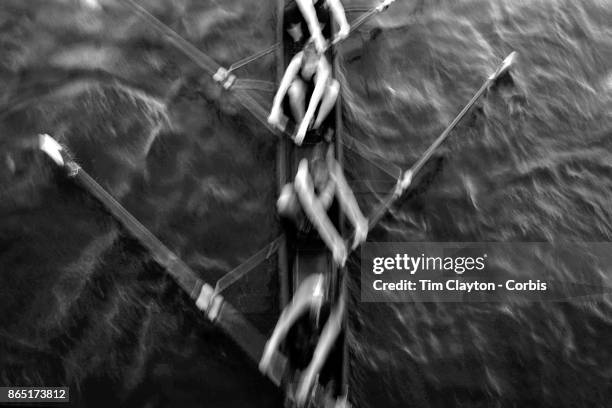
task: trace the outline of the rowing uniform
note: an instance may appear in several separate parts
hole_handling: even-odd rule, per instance
[[[306,86],[305,95],[306,93],[306,99],[305,103],[307,107],[308,104],[311,96],[314,90],[315,86],[315,82],[316,70],[309,76],[307,76],[304,72],[304,65],[301,66],[299,73],[299,78],[303,81]]]

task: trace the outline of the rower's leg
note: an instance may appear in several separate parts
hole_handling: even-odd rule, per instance
[[[328,78],[326,78],[317,74],[315,77],[315,86],[309,101],[304,117],[299,126],[296,132],[295,138],[296,140],[303,140],[314,118],[315,113],[327,86]],[[297,143],[301,145],[301,142]]]
[[[305,158],[300,162],[294,184],[297,195],[303,210],[306,214],[319,233],[322,239],[331,251],[335,262],[342,266],[346,260],[347,252],[343,240],[329,218],[323,206],[316,196],[314,190],[314,186],[310,175],[308,171],[308,163]]]
[[[289,100],[292,113],[294,119],[296,123],[300,123],[303,119],[305,114],[306,86],[304,82],[299,79],[295,79],[291,84],[288,90]]]
[[[296,392],[296,400],[298,407],[305,404],[318,375],[326,362],[330,352],[334,345],[338,336],[341,331],[345,312],[345,296],[342,295],[332,310],[328,319],[324,327],[310,363],[307,368],[303,373]]]
[[[260,371],[265,373],[270,365],[273,357],[280,344],[284,339],[291,328],[302,314],[315,307],[320,307],[321,303],[321,288],[320,288],[322,276],[319,274],[313,274],[304,279],[294,294],[291,303],[284,309],[270,338],[266,344],[259,366]]]
[[[341,166],[334,158],[329,161],[330,172],[336,184],[336,191],[338,200],[342,210],[347,216],[349,220],[355,229],[355,238],[352,247],[353,249],[366,240],[368,231],[368,220],[364,216],[360,209],[352,190],[345,179]]]
[[[318,114],[313,125],[313,129],[318,129],[334,107],[340,90],[340,86],[339,82],[335,79],[330,79],[320,104]]]

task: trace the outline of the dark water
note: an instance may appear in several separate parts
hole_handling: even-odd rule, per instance
[[[74,406],[275,406],[283,398],[225,336],[202,318],[182,292],[85,192],[60,176],[43,156],[24,148],[36,133],[50,133],[70,148],[81,165],[204,278],[212,282],[272,239],[280,230],[273,206],[276,187],[274,139],[196,66],[117,1],[3,1],[0,5],[0,215],[0,382],[4,385],[71,385]],[[451,1],[399,2],[343,45],[343,89],[346,131],[394,164],[404,168],[413,163],[505,56],[514,49],[521,55],[514,71],[482,100],[427,167],[418,187],[392,210],[370,237],[378,241],[609,241],[612,234],[612,62],[612,4],[608,1]],[[351,309],[351,399],[356,406],[546,406],[608,406],[612,393],[612,304],[610,298],[552,303],[464,304],[360,304],[357,257],[349,261],[355,276]],[[141,4],[224,66],[274,43],[274,2],[253,3],[243,0],[212,2],[151,0]],[[263,331],[270,331],[277,313],[275,265],[265,263],[227,296]],[[365,210],[394,182],[358,156],[347,151],[347,171]],[[240,77],[272,82],[275,77],[272,55],[240,71]],[[256,90],[254,97],[268,106],[273,94]],[[612,285],[610,271],[600,271],[603,282]]]

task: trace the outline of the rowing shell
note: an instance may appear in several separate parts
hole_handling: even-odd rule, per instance
[[[324,245],[311,245],[291,239],[291,233],[286,233],[288,239],[278,249],[278,269],[280,288],[279,298],[281,309],[289,304],[296,289],[305,278],[314,273],[322,273],[328,277],[330,302],[346,302],[346,281],[342,278],[347,275],[333,263],[330,250]],[[327,401],[321,405],[327,406],[337,399],[346,397],[348,386],[348,348],[346,344],[346,316],[343,323],[344,328],[340,333],[315,386],[312,401],[324,397]],[[303,320],[299,320],[289,333],[284,347],[288,356],[293,377],[286,387],[293,388],[299,379],[298,375],[310,361],[315,342],[304,346],[303,336],[316,340],[325,322],[325,315],[321,316],[317,325],[313,325],[308,312]],[[285,184],[293,181],[300,159],[308,157],[310,150],[306,147],[297,147],[287,137],[279,141],[277,152],[277,177],[279,194]],[[276,66],[277,84],[282,80],[285,69],[293,56],[292,40],[287,33],[284,21],[285,12],[292,0],[277,0],[277,42],[281,44]],[[334,110],[326,121],[324,127],[333,128],[336,160],[342,165],[342,132],[341,97],[339,96]],[[328,215],[342,234],[343,217],[337,206],[333,206]],[[333,76],[339,71],[339,60],[335,47],[330,47],[327,53],[332,58]],[[295,390],[288,389],[288,397]],[[294,405],[289,398],[288,405]]]

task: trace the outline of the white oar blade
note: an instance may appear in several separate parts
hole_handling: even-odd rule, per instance
[[[498,76],[500,76],[504,74],[514,63],[515,62],[518,55],[519,54],[515,51],[514,51],[508,55],[504,60],[502,65],[500,68]]]
[[[491,75],[490,80],[495,80],[500,77],[507,72],[514,63],[515,62],[518,55],[517,51],[513,51],[506,57],[502,63],[502,65],[497,69],[495,73]]]
[[[39,134],[39,148],[44,152],[59,166],[64,166],[64,161],[63,157],[61,153],[62,148],[60,144],[53,138],[47,134]]]
[[[384,10],[396,0],[385,0],[376,8],[378,12],[380,12]]]

